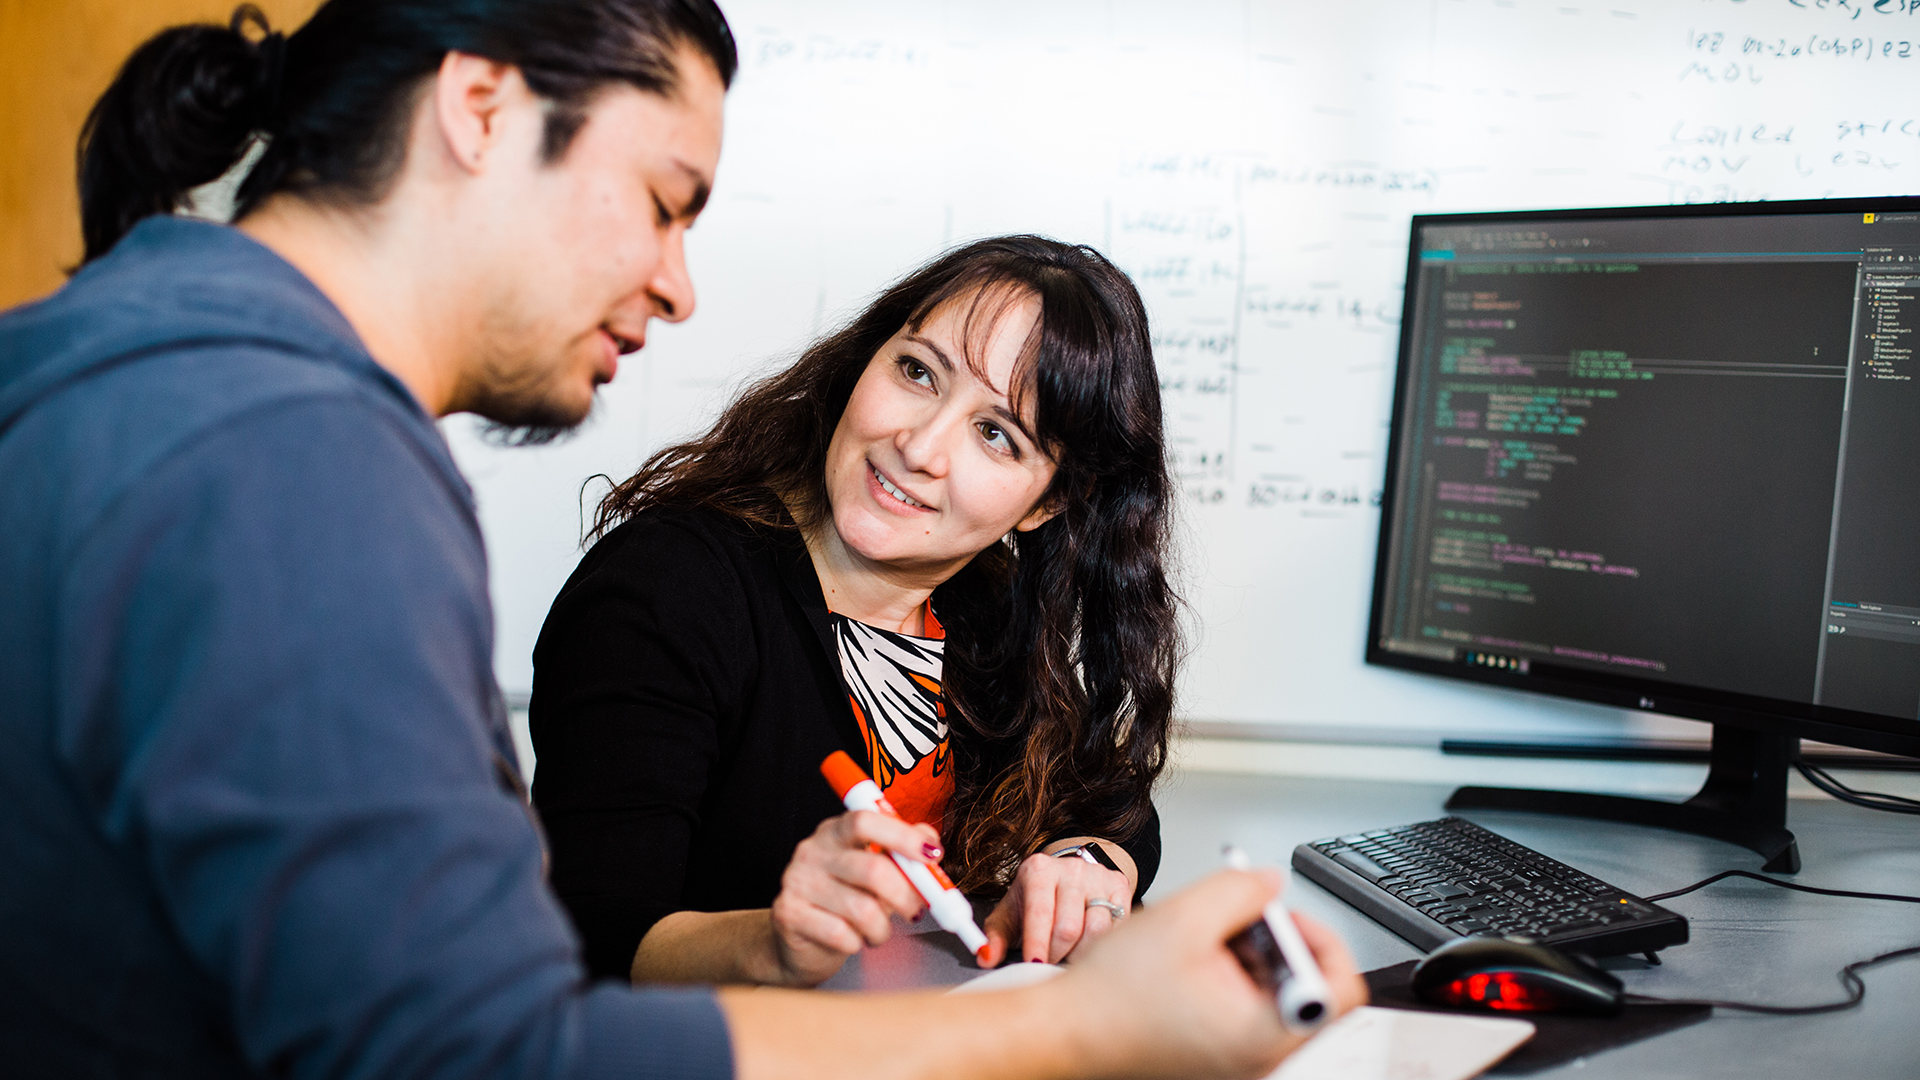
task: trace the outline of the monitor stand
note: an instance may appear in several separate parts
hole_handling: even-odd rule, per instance
[[[1578,792],[1471,786],[1458,788],[1444,804],[1447,810],[1509,810],[1581,817],[1656,827],[1702,835],[1747,847],[1765,858],[1765,872],[1798,873],[1801,864],[1794,835],[1786,828],[1787,771],[1799,749],[1797,737],[1714,724],[1708,775],[1699,792],[1683,803]]]

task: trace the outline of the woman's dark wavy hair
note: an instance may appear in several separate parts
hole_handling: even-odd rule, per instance
[[[220,177],[237,163],[255,135],[266,136],[265,150],[238,190],[235,219],[242,218],[270,195],[284,191],[345,206],[367,206],[383,198],[404,160],[415,89],[455,50],[516,66],[532,91],[550,103],[541,153],[549,163],[563,157],[596,91],[617,83],[668,96],[679,86],[674,52],[685,45],[711,60],[724,86],[737,69],[736,47],[725,18],[711,0],[329,0],[291,37],[272,32],[257,6],[241,4],[228,25],[188,25],[162,31],[135,51],[86,119],[78,146],[78,172],[86,262],[103,255],[142,218],[175,211],[190,190]]]
[[[1144,305],[1127,276],[1094,250],[1035,236],[1006,236],[957,247],[891,286],[847,326],[807,348],[794,365],[747,388],[703,436],[661,450],[602,500],[589,536],[596,537],[651,505],[700,505],[770,530],[811,530],[830,519],[824,475],[828,445],[858,379],[885,342],[905,327],[917,328],[945,303],[965,304],[964,341],[977,343],[1011,301],[1036,296],[1041,308],[1008,390],[1017,411],[1032,404],[1037,439],[1058,467],[1043,500],[1057,511],[1049,522],[990,547],[935,592],[934,602],[948,633],[945,668],[955,789],[945,817],[944,838],[962,888],[991,891],[1004,885],[1019,860],[1069,831],[1128,838],[1149,820],[1151,787],[1165,764],[1178,650],[1177,603],[1166,574],[1173,489],[1165,457],[1160,394]]]

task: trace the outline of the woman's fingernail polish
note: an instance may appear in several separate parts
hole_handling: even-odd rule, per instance
[[[928,843],[923,845],[923,853],[927,859],[937,860],[942,857],[943,852],[942,848],[934,844]]]

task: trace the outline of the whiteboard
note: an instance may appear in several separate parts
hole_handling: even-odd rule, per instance
[[[699,305],[690,323],[656,327],[578,436],[551,448],[506,451],[483,444],[468,419],[446,425],[458,459],[475,485],[492,560],[499,680],[511,696],[530,688],[532,647],[550,602],[579,558],[582,517],[606,487],[591,475],[627,476],[650,450],[703,428],[742,379],[770,370],[904,272],[957,241],[1004,232],[1038,232],[1099,247],[1136,279],[1150,310],[1183,506],[1180,585],[1192,608],[1191,654],[1179,685],[1183,717],[1255,732],[1334,732],[1371,740],[1705,730],[1691,725],[1365,667],[1362,659],[1410,213],[1892,194],[1920,191],[1920,0],[1347,0],[1343,2],[1096,0],[732,0],[724,4],[742,49],[716,191],[687,244]]]

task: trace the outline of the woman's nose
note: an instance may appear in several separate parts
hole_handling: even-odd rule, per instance
[[[896,446],[902,456],[903,463],[912,471],[933,476],[945,475],[948,458],[947,441],[950,437],[950,426],[939,413],[922,418],[921,422],[903,427],[896,436]]]

